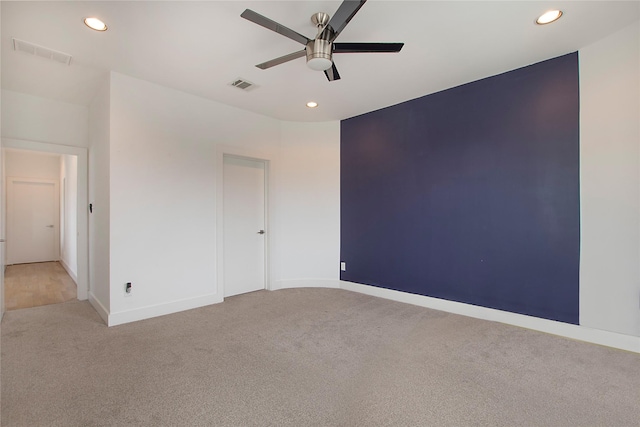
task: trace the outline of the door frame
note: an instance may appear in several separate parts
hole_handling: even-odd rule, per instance
[[[274,241],[273,225],[270,213],[271,208],[270,199],[270,194],[273,190],[273,185],[271,177],[271,171],[274,161],[273,156],[269,152],[239,147],[234,147],[220,144],[216,146],[216,190],[215,194],[216,206],[216,255],[215,259],[216,279],[216,293],[224,300],[224,199],[223,195],[224,173],[224,157],[233,157],[260,162],[264,163],[264,181],[265,229],[266,233],[264,242],[265,290],[272,290],[272,271],[270,262]]]
[[[6,216],[7,220],[6,229],[6,243],[5,247],[6,255],[6,265],[16,264],[14,259],[9,259],[12,243],[10,237],[15,237],[13,235],[15,230],[14,223],[16,217],[13,210],[15,203],[11,203],[16,193],[15,183],[31,183],[52,185],[54,194],[54,244],[55,252],[53,261],[60,261],[60,200],[59,181],[36,178],[25,178],[13,176],[6,176]]]
[[[77,157],[77,271],[77,300],[87,300],[89,289],[88,237],[88,149],[84,147],[80,147],[33,141],[9,138],[2,138],[2,148],[9,148],[66,155],[73,155]],[[5,210],[2,214],[6,219],[6,205]]]

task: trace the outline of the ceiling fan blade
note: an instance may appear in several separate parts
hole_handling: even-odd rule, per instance
[[[403,43],[370,43],[365,42],[361,43],[333,43],[333,53],[392,53],[399,52],[405,44]]]
[[[335,65],[335,63],[333,63],[331,68],[328,69],[324,71],[324,72],[326,76],[329,81],[339,80],[340,76],[337,69]]]
[[[256,67],[264,70],[283,63],[302,57],[306,56],[306,49],[301,51],[296,52],[277,58],[273,59],[269,61],[256,65]]]
[[[288,28],[247,8],[240,16],[250,21],[282,35],[304,45],[311,41],[311,40],[295,31]]]
[[[367,0],[345,0],[340,6],[330,20],[327,26],[333,30],[329,41],[334,41]]]

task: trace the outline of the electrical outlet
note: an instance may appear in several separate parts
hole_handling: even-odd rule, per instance
[[[125,285],[125,296],[131,296],[132,294],[132,284],[131,282],[127,282]]]
[[[340,266],[341,271],[346,271],[346,262],[342,262],[341,261]]]

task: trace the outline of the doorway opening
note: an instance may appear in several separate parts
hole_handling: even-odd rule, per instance
[[[6,310],[18,309],[65,302],[77,298],[77,156],[65,154],[39,152],[16,149],[6,149],[4,153],[4,180],[6,184],[6,260],[4,301]]]
[[[13,139],[3,139],[2,160],[2,176],[5,186],[2,199],[2,225],[6,239],[0,274],[5,273],[4,280],[0,282],[4,308],[8,310],[62,302],[74,299],[85,300],[88,296],[88,245],[87,225],[88,215],[85,211],[87,196],[87,150],[83,148]]]

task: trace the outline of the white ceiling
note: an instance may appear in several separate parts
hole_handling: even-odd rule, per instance
[[[303,57],[264,71],[253,65],[302,49],[297,43],[241,18],[242,10],[249,8],[311,38],[315,37],[316,30],[309,20],[312,13],[321,11],[333,14],[342,2],[336,1],[89,1],[1,2],[2,66],[2,88],[78,104],[89,105],[98,85],[111,70],[220,102],[283,120],[302,121],[340,120],[577,50],[640,19],[640,1],[470,1],[368,1],[337,39],[343,42],[406,42],[403,50],[396,54],[340,54],[333,57],[343,79],[328,83],[323,73],[307,69]],[[12,50],[13,37],[73,55],[72,63],[68,66]],[[538,27],[533,21],[540,13],[552,8],[561,8],[565,14],[557,23]],[[102,34],[84,27],[83,18],[96,15],[108,24],[109,30]],[[259,86],[247,93],[228,85],[239,76]],[[304,106],[310,99],[321,105],[312,111]]]

